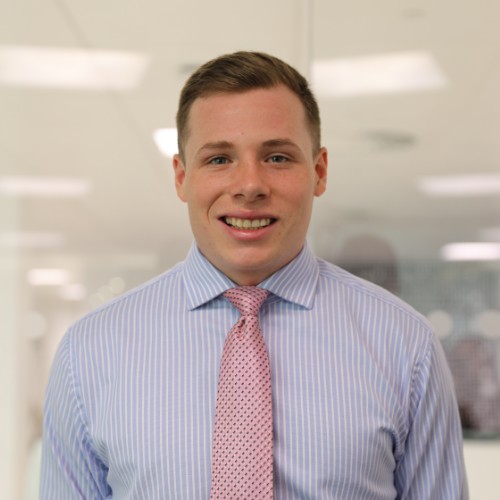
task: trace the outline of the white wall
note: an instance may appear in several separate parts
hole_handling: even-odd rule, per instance
[[[0,341],[0,499],[18,499],[19,468],[20,469],[19,437],[22,433],[19,425],[20,385],[18,366],[20,355],[19,349],[17,296],[19,280],[19,258],[15,249],[0,248],[0,316],[1,320]],[[17,224],[18,216],[16,199],[0,198],[0,232],[9,233]]]
[[[500,441],[465,440],[464,447],[465,460],[469,484],[470,500],[499,500],[500,496]]]

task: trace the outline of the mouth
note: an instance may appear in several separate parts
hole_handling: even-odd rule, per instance
[[[276,222],[276,219],[271,218],[253,219],[246,219],[231,217],[222,217],[221,219],[225,224],[229,226],[237,229],[252,230],[256,230],[264,228]]]

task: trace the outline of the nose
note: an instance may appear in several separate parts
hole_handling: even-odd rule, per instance
[[[270,191],[266,173],[266,165],[262,164],[258,161],[253,159],[249,159],[240,162],[234,170],[233,194],[234,196],[247,201],[252,201],[264,198],[268,196]]]

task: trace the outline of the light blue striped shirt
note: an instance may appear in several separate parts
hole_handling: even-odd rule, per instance
[[[307,245],[296,259],[259,285],[272,292],[261,309],[260,320],[271,363],[274,407],[275,445],[275,499],[451,499],[467,499],[460,426],[450,375],[439,344],[424,318],[389,293],[313,256]],[[61,343],[53,367],[46,398],[41,499],[209,499],[211,471],[211,445],[220,358],[227,333],[240,314],[221,294],[235,285],[209,263],[193,245],[186,261],[151,281],[91,313],[72,326]]]

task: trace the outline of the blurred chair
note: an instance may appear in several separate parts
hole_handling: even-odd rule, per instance
[[[469,335],[457,339],[445,345],[445,350],[449,365],[453,376],[460,413],[464,430],[479,433],[493,434],[500,433],[500,377],[497,354],[500,347],[498,340],[485,338],[478,335]]]
[[[396,255],[391,245],[383,239],[377,236],[361,234],[351,237],[346,240],[335,260],[336,264],[355,275],[374,283],[397,295],[400,290],[398,267]]]

